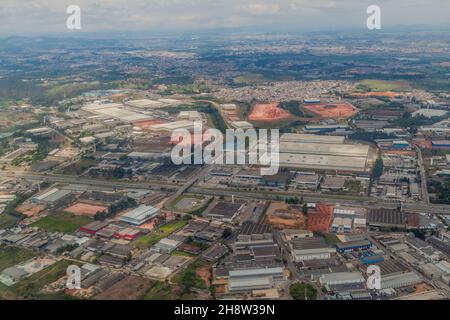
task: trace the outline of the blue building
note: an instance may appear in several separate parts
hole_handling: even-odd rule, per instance
[[[432,144],[433,148],[442,149],[450,149],[450,140],[435,140],[431,142],[433,143]]]
[[[336,244],[336,251],[340,253],[352,252],[355,251],[366,250],[372,247],[372,243],[368,240],[362,240],[360,241],[352,241],[344,243],[340,243]]]
[[[361,263],[365,264],[366,265],[374,264],[379,263],[384,261],[384,258],[381,256],[377,255],[374,255],[370,256],[365,256],[360,258]]]
[[[410,145],[407,141],[401,140],[395,140],[397,141],[393,141],[392,147],[398,149],[403,149],[412,147]]]

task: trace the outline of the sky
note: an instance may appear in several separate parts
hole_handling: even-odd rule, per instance
[[[162,33],[166,31],[185,31],[244,28],[254,30],[274,30],[286,28],[292,31],[333,30],[345,28],[366,28],[367,15],[366,10],[369,5],[378,5],[381,9],[381,21],[383,29],[398,25],[449,25],[448,18],[450,14],[450,0],[280,0],[0,0],[0,36],[64,33],[117,32],[142,31],[152,33]],[[67,30],[66,21],[69,15],[65,11],[69,5],[78,5],[81,10],[81,30]]]

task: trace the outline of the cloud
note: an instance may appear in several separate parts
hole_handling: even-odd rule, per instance
[[[250,4],[246,4],[238,6],[238,10],[239,9],[244,13],[248,13],[252,15],[257,15],[274,14],[280,11],[280,6],[279,4],[259,3],[248,3]]]
[[[0,35],[60,32],[69,32],[64,28],[67,17],[66,8],[73,4],[80,6],[82,11],[82,31],[88,32],[103,31],[119,31],[150,30],[154,31],[199,29],[252,27],[256,29],[290,26],[300,30],[313,29],[335,29],[345,27],[365,28],[366,7],[372,4],[378,4],[381,8],[383,26],[401,24],[411,25],[416,24],[447,24],[450,1],[446,0],[305,0],[0,0]]]

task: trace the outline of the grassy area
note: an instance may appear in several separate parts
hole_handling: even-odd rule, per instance
[[[0,271],[13,266],[19,263],[26,261],[30,259],[36,255],[33,251],[26,249],[21,248],[13,247],[0,246]]]
[[[17,212],[16,209],[17,207],[34,194],[34,192],[24,193],[17,193],[13,201],[8,202],[4,210],[0,215],[0,229],[7,229],[15,226],[19,220],[23,219],[25,216]]]
[[[88,169],[97,165],[99,161],[88,159],[83,159],[71,164],[63,169],[62,172],[57,172],[59,173],[69,175],[80,175]]]
[[[196,270],[201,266],[201,263],[198,259],[188,266],[185,270],[178,274],[173,278],[173,281],[182,287],[182,293],[179,295],[184,299],[187,297],[182,297],[190,293],[190,290],[193,288],[206,289],[206,285],[204,281],[197,274]]]
[[[156,282],[154,286],[147,291],[140,299],[141,300],[172,300],[172,288],[169,284],[162,282]]]
[[[360,87],[366,88],[370,91],[407,91],[412,89],[409,82],[404,80],[397,81],[377,80],[364,80],[359,83]]]
[[[185,226],[188,222],[189,221],[181,220],[179,221],[175,221],[160,227],[159,230],[161,232],[170,234],[180,229]]]
[[[185,226],[189,222],[184,220],[174,221],[163,226],[151,233],[152,234],[145,235],[141,237],[132,243],[133,246],[137,248],[144,249],[152,246],[158,242],[162,239],[166,237]]]
[[[31,299],[37,299],[41,300],[46,299],[58,300],[65,299],[73,299],[72,297],[60,292],[52,294],[48,294],[40,292],[45,285],[52,283],[64,276],[69,265],[74,263],[65,260],[61,260],[39,272],[38,272],[10,287],[0,284],[0,298],[9,299],[16,299],[20,298]]]
[[[7,229],[12,227],[16,224],[19,219],[19,218],[6,213],[2,213],[4,214],[0,214],[0,229]]]
[[[341,242],[337,237],[335,234],[331,233],[327,233],[327,234],[322,235],[325,239],[326,243],[330,245],[334,245]]]
[[[138,239],[132,243],[133,246],[137,248],[143,249],[148,248],[152,246],[158,242],[163,238],[165,237],[160,234],[156,233],[151,233],[153,234],[145,235],[143,236]]]
[[[274,81],[286,81],[293,80],[293,78],[292,77],[285,74],[278,74],[266,72],[262,73],[245,73],[241,75],[234,78],[233,81],[236,85],[248,85],[261,84]]]
[[[259,74],[248,73],[237,77],[233,79],[233,82],[236,84],[258,84],[268,82],[271,80],[266,78],[263,75]]]
[[[359,193],[361,190],[361,185],[360,181],[357,181],[354,180],[350,181],[346,181],[345,186],[346,190],[347,188],[349,192],[355,193]]]
[[[87,224],[93,221],[93,219],[89,217],[83,216],[76,216],[70,213],[66,212],[60,212],[62,213],[52,214],[45,217],[32,224],[32,226],[44,229],[51,232],[55,232],[72,233],[78,230],[82,226]]]

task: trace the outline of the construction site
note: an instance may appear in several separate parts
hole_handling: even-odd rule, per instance
[[[357,114],[359,110],[351,104],[346,102],[344,103],[330,103],[308,104],[304,104],[302,108],[309,113],[315,116],[325,119],[345,119],[350,118]]]
[[[278,106],[278,103],[272,103],[268,104],[258,104],[254,105],[251,112],[248,117],[248,120],[258,122],[266,122],[277,121],[288,120],[292,118],[292,115]]]

